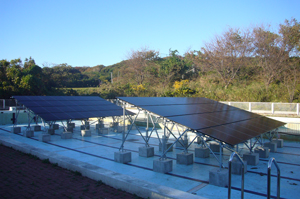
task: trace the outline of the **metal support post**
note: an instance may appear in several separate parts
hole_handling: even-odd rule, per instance
[[[44,129],[43,131],[45,132],[47,129],[46,128],[46,124],[43,119],[42,117],[41,119]]]
[[[125,103],[123,103],[123,121],[124,119],[123,125],[122,140],[121,150],[123,153],[124,149],[125,135]]]
[[[271,111],[273,115],[274,113],[274,103],[271,103]]]
[[[250,101],[249,104],[249,112],[252,112],[252,105]]]
[[[241,189],[241,198],[243,199],[244,197],[244,171],[245,165],[243,161],[239,155],[235,152],[234,151],[231,155],[228,163],[229,168],[228,187],[228,199],[232,198],[231,197],[231,179],[232,165],[232,161],[235,155],[236,157],[237,155],[238,160],[242,163],[242,172]]]
[[[163,121],[164,123],[164,135],[162,139],[162,150],[163,154],[162,155],[162,159],[166,159],[166,144],[167,140],[166,135],[166,121],[165,117]]]
[[[64,131],[67,132],[67,126],[64,125],[63,121],[61,121]],[[70,122],[67,120],[66,123],[67,124]]]
[[[30,116],[30,111],[31,110],[27,109],[28,119],[28,125],[26,129],[28,129],[26,130],[30,129],[30,125],[31,121]]]
[[[153,125],[152,129],[150,133],[150,135],[148,139],[148,142],[150,138],[154,130],[155,130],[157,137],[161,145],[161,139],[160,139],[156,128],[156,124],[159,119],[158,117],[154,123],[152,116],[150,114],[150,119]]]
[[[280,199],[280,169],[275,159],[276,158],[270,158],[269,162],[268,163],[268,178],[267,183],[268,181],[267,188],[267,198],[270,199],[271,195],[271,171],[272,163],[274,162],[275,165],[277,169],[277,199]]]
[[[170,149],[175,145],[176,141],[169,147],[169,148],[165,150],[164,154],[163,154],[161,158],[162,160],[164,156],[166,156],[167,151],[169,151],[169,149]],[[182,133],[180,137],[179,136],[177,140],[179,140],[181,137],[182,136],[187,132],[190,131],[188,129],[186,130]],[[164,143],[164,138],[163,141]],[[161,149],[164,150],[163,148]],[[163,142],[162,145],[163,146]]]
[[[297,115],[300,115],[299,111],[300,113],[299,103],[297,103],[297,111],[296,109]]]
[[[147,121],[147,125],[146,130],[148,133],[149,125],[149,119],[148,110],[146,113]]]
[[[140,109],[139,111],[135,118],[134,119],[133,121],[131,117],[129,116],[131,115],[127,115],[128,118],[131,122],[132,123],[129,127],[125,136],[125,132],[124,130],[124,135],[125,137],[123,141],[122,139],[122,143],[121,146],[119,150],[122,150],[124,143],[128,136],[130,131],[131,131],[133,125],[135,126],[141,135],[145,142],[146,144],[147,142],[137,126],[136,127],[135,122],[140,112]],[[125,115],[125,109],[123,109],[123,115]]]
[[[201,138],[202,142],[210,151],[218,162],[220,163],[220,160],[219,159],[215,154],[204,140],[203,135],[201,133],[197,133],[197,135]]]
[[[13,127],[17,126],[18,122],[18,118],[20,111],[20,109],[18,109],[18,102],[16,99],[16,115],[15,120],[13,124]]]
[[[219,161],[220,165],[220,169],[222,169],[223,163],[222,165],[223,161],[223,145],[220,143],[219,142],[220,146],[220,163]]]
[[[149,136],[148,135],[149,123],[149,119],[148,110],[146,113],[147,121],[146,134],[146,144],[145,142],[146,148],[148,146]]]

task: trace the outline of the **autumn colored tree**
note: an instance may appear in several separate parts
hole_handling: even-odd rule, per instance
[[[287,52],[284,44],[282,38],[277,34],[272,32],[265,26],[260,26],[253,29],[254,51],[256,60],[256,64],[261,68],[261,79],[264,81],[266,90],[267,90],[272,82],[279,78],[284,69],[285,64],[289,57],[289,53]]]
[[[127,66],[127,74],[135,81],[137,85],[140,85],[144,83],[145,79],[149,79],[152,75],[151,70],[154,65],[155,65],[155,61],[159,59],[159,52],[154,50],[149,50],[149,49],[145,47],[146,48],[142,48],[139,50],[133,50],[129,53],[128,57]]]
[[[289,98],[289,102],[293,102],[294,99],[297,86],[300,82],[300,57],[299,59],[300,53],[300,24],[296,19],[292,18],[290,21],[286,20],[284,24],[280,24],[280,26],[279,33],[282,38],[282,44],[285,48],[285,51],[289,54],[289,58],[286,61],[283,72],[281,73],[282,81],[285,86],[287,89]]]
[[[221,35],[217,35],[209,42],[205,43],[205,47],[202,50],[203,57],[205,66],[209,70],[216,71],[219,76],[224,84],[224,87],[227,88],[233,81],[237,76],[240,68],[246,65],[246,58],[251,56],[252,52],[251,45],[251,36],[249,31],[242,31],[239,29],[230,28]]]

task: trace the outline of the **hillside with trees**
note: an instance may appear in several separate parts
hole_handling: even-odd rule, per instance
[[[129,52],[126,60],[110,66],[99,65],[92,67],[73,67],[65,63],[49,67],[41,67],[36,64],[33,58],[25,59],[24,63],[19,59],[8,61],[4,59],[0,61],[0,98],[8,98],[14,95],[96,95],[106,98],[114,98],[118,96],[151,96],[204,97],[216,100],[223,101],[300,102],[300,23],[295,19],[290,19],[279,25],[278,30],[272,31],[271,27],[262,25],[247,29],[229,28],[209,41],[205,42],[204,46],[198,50],[185,52],[182,57],[176,49],[169,49],[169,55],[165,57],[160,57],[160,52],[146,47]]]

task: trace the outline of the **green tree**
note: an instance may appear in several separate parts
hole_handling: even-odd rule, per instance
[[[34,58],[33,60],[32,57],[28,58],[30,59],[26,58],[25,57],[24,68],[26,69],[32,66],[36,65],[35,62]]]
[[[8,94],[9,94],[11,89],[11,85],[7,77],[7,71],[10,65],[10,61],[9,63],[8,61],[4,59],[0,61],[0,97],[3,98],[9,98]]]
[[[22,90],[23,94],[28,95],[45,95],[46,93],[45,84],[44,86],[43,77],[42,68],[34,64],[34,65],[29,64],[26,66],[28,67],[23,69],[23,75],[20,82],[20,87]],[[26,62],[27,63],[26,61],[24,64],[24,66]]]

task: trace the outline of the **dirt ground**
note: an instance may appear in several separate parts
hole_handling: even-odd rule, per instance
[[[69,198],[67,199],[76,198],[89,199],[95,198],[99,199],[103,198],[110,199],[115,199],[119,198],[126,199],[140,198],[133,194],[128,193],[119,189],[116,189],[105,184],[100,181],[96,181],[83,176],[78,172],[69,171],[60,167],[55,164],[51,164],[48,159],[42,160],[34,156],[20,152],[6,146],[0,145],[0,198],[10,198],[8,199],[17,198],[19,199],[24,198],[41,198],[45,199],[50,198]]]

